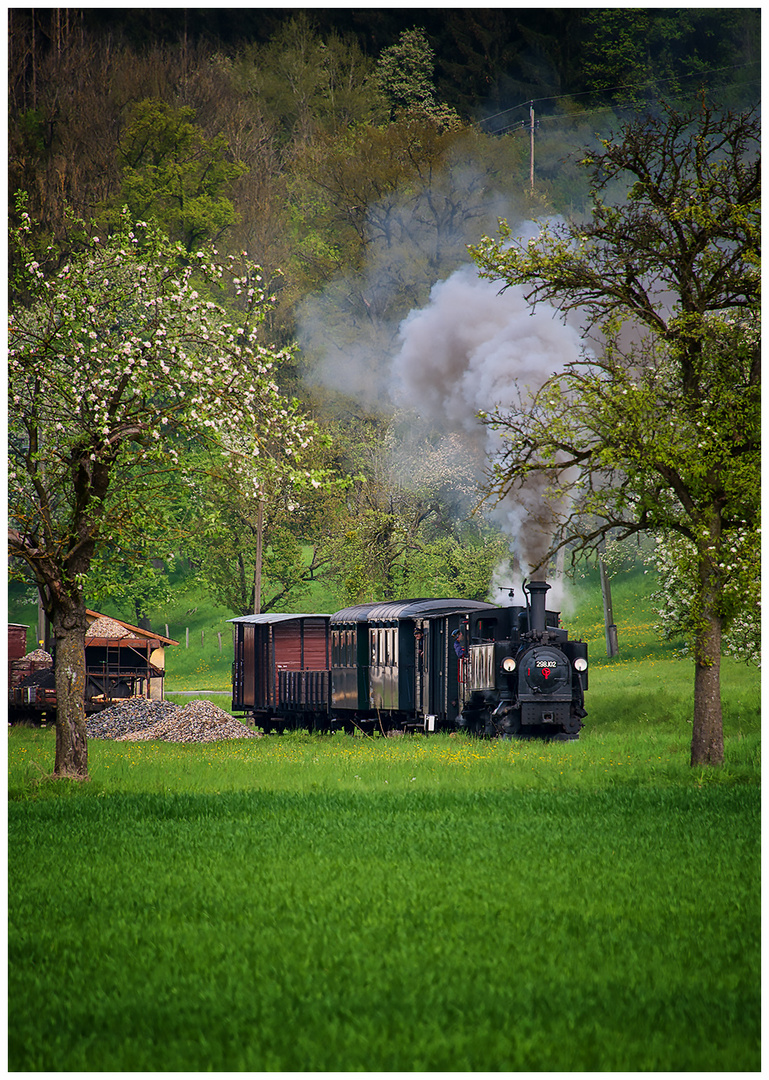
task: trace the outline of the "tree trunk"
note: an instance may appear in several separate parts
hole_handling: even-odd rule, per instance
[[[86,614],[85,605],[83,601],[79,604],[62,610],[56,607],[52,614],[55,649],[55,676],[57,701],[56,746],[54,776],[88,781],[86,722],[84,700],[86,679],[85,648]]]
[[[700,597],[701,607],[695,641],[695,674],[693,727],[691,751],[691,765],[722,765],[724,760],[723,728],[720,683],[721,637],[721,616],[717,613],[718,590],[714,571],[708,559],[703,557],[700,568]]]

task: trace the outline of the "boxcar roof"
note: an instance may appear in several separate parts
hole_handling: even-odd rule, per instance
[[[274,623],[290,620],[309,619],[307,618],[328,619],[332,616],[327,613],[260,613],[234,618],[226,621],[233,623],[267,625]]]

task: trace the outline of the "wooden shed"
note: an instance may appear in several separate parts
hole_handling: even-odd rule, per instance
[[[87,713],[97,712],[118,700],[134,697],[162,700],[164,696],[165,662],[165,647],[180,644],[174,640],[87,609],[88,624],[85,640],[86,683],[84,702]],[[16,721],[53,719],[56,711],[56,695],[53,657],[40,648],[26,654],[26,627],[19,624],[8,624],[8,686],[9,720]]]
[[[162,701],[164,694],[165,662],[165,648],[180,643],[150,630],[143,629],[88,609],[88,625],[85,642],[87,688],[86,699],[96,702],[136,696]]]

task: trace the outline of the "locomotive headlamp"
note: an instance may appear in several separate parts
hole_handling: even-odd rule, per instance
[[[586,671],[588,664],[587,659],[583,657],[578,657],[574,662],[574,667],[576,671],[581,672]]]
[[[501,666],[502,670],[506,673],[511,673],[515,671],[516,667],[516,660],[512,657],[507,657],[503,659]]]

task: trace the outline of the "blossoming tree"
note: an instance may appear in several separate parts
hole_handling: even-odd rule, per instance
[[[8,379],[9,471],[9,555],[26,563],[36,582],[54,637],[57,704],[55,775],[88,778],[84,694],[85,578],[100,543],[114,541],[137,505],[153,501],[153,479],[180,469],[179,446],[193,442],[221,456],[232,441],[249,446],[250,471],[301,473],[302,455],[314,438],[314,427],[279,390],[274,371],[285,355],[260,343],[260,328],[270,304],[258,269],[245,258],[219,261],[211,251],[190,254],[147,223],[131,224],[125,214],[119,231],[105,242],[94,236],[56,272],[46,273],[32,256],[34,227],[26,213],[15,237],[23,266],[11,306]]]

